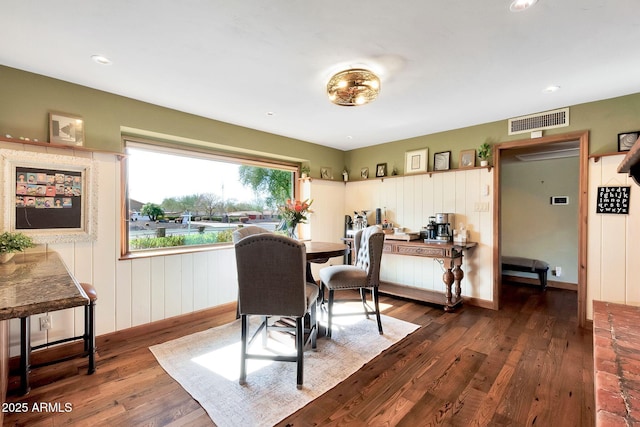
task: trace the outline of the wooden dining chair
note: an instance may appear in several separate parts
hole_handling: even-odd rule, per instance
[[[301,389],[303,382],[303,348],[310,342],[312,348],[316,349],[317,328],[316,307],[319,291],[317,284],[306,282],[306,251],[305,244],[285,236],[271,233],[263,233],[249,236],[238,241],[235,246],[239,291],[239,310],[241,321],[241,361],[240,384],[246,384],[246,369],[247,359],[255,359],[297,362],[297,387]],[[285,331],[294,333],[295,341],[296,355],[270,355],[251,353],[250,347],[256,337],[262,333],[263,345],[267,344],[268,331]],[[254,315],[262,317],[261,323],[249,338],[249,318]],[[310,319],[307,329],[304,324],[307,313]],[[296,325],[290,327],[289,320]]]
[[[380,316],[378,291],[379,283],[380,267],[384,243],[384,232],[376,225],[357,231],[354,237],[354,249],[357,257],[354,265],[336,265],[327,267],[320,270],[320,286],[328,289],[328,313],[327,336],[331,337],[333,317],[359,314],[363,313],[334,313],[335,290],[359,289],[360,293],[360,299],[340,299],[341,302],[352,301],[362,301],[364,313],[368,319],[370,314],[375,314],[378,326],[379,334],[383,335],[383,330]],[[366,290],[371,290],[374,305],[373,309],[367,304]]]

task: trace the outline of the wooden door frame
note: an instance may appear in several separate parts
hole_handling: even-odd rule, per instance
[[[588,204],[587,195],[588,175],[589,131],[578,131],[571,133],[528,139],[498,143],[493,146],[494,172],[494,188],[493,201],[494,205],[493,226],[493,281],[494,309],[498,310],[500,306],[501,281],[502,271],[500,260],[501,256],[500,240],[501,226],[501,199],[500,176],[500,160],[502,150],[535,146],[547,145],[564,142],[579,141],[579,173],[578,222],[578,286],[577,290],[578,306],[578,320],[580,327],[585,327],[586,321],[586,302],[587,256],[587,208]]]

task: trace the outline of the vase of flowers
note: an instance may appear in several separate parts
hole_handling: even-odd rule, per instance
[[[0,263],[8,262],[15,254],[15,252],[20,252],[27,248],[30,248],[34,246],[33,240],[28,236],[22,233],[3,232],[5,233],[0,234]]]
[[[292,238],[297,238],[297,226],[301,223],[306,223],[308,214],[313,212],[309,208],[313,201],[308,199],[303,201],[287,199],[286,204],[280,208],[280,213],[282,220],[277,229],[286,231],[287,235]]]

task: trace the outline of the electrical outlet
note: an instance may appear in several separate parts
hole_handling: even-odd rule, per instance
[[[555,267],[556,276],[558,276],[558,277],[562,275],[562,267],[558,266]]]
[[[42,331],[51,329],[52,325],[52,321],[51,316],[47,315],[48,316],[43,316],[39,318],[40,324],[40,330]]]

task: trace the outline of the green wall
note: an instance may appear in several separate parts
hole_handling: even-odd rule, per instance
[[[407,139],[344,152],[315,144],[258,131],[165,108],[35,74],[0,66],[0,135],[10,134],[15,137],[23,136],[48,141],[48,111],[57,111],[80,115],[85,119],[85,147],[121,152],[121,133],[160,138],[208,147],[217,150],[247,153],[277,159],[284,159],[299,162],[310,161],[311,177],[318,177],[320,166],[331,166],[335,180],[341,180],[340,172],[346,164],[352,179],[358,179],[360,168],[367,167],[373,172],[377,163],[387,163],[389,172],[395,167],[401,175],[404,170],[404,152],[427,147],[429,151],[429,170],[433,170],[433,154],[440,151],[452,151],[451,166],[457,168],[460,150],[475,149],[488,138],[501,142],[528,138],[528,134],[507,136],[507,119],[500,121]],[[597,154],[617,151],[617,133],[640,129],[640,93],[570,107],[570,127],[544,131],[545,135],[558,134],[581,130],[590,130],[590,154]]]
[[[361,167],[369,167],[370,171],[379,163],[388,163],[388,170],[391,171],[395,165],[401,175],[404,170],[404,152],[425,147],[429,149],[429,170],[433,170],[433,154],[442,151],[451,151],[451,168],[458,168],[460,150],[477,149],[487,139],[497,142],[515,141],[529,138],[531,134],[508,135],[508,117],[504,120],[407,139],[365,148],[352,150],[346,153],[345,162],[353,179],[357,179]],[[585,130],[590,130],[590,154],[601,154],[617,151],[617,133],[640,130],[640,93],[601,101],[571,106],[569,114],[570,126],[544,131],[544,136],[554,135]]]
[[[342,151],[294,139],[279,136],[189,114],[31,73],[0,66],[0,135],[10,134],[15,138],[22,136],[43,141],[48,141],[48,112],[57,111],[82,116],[85,123],[85,147],[116,152],[122,152],[121,134],[125,134],[178,141],[183,144],[192,144],[217,150],[256,155],[280,160],[307,161],[311,158],[312,176],[319,176],[319,166],[329,166],[340,172],[344,165],[344,155]]]
[[[526,162],[501,162],[501,252],[506,255],[519,256],[543,260],[550,264],[550,270],[559,265],[563,269],[561,277],[552,277],[549,272],[549,280],[578,284],[578,239],[579,157],[568,158]],[[550,196],[569,196],[569,205],[550,205]]]

